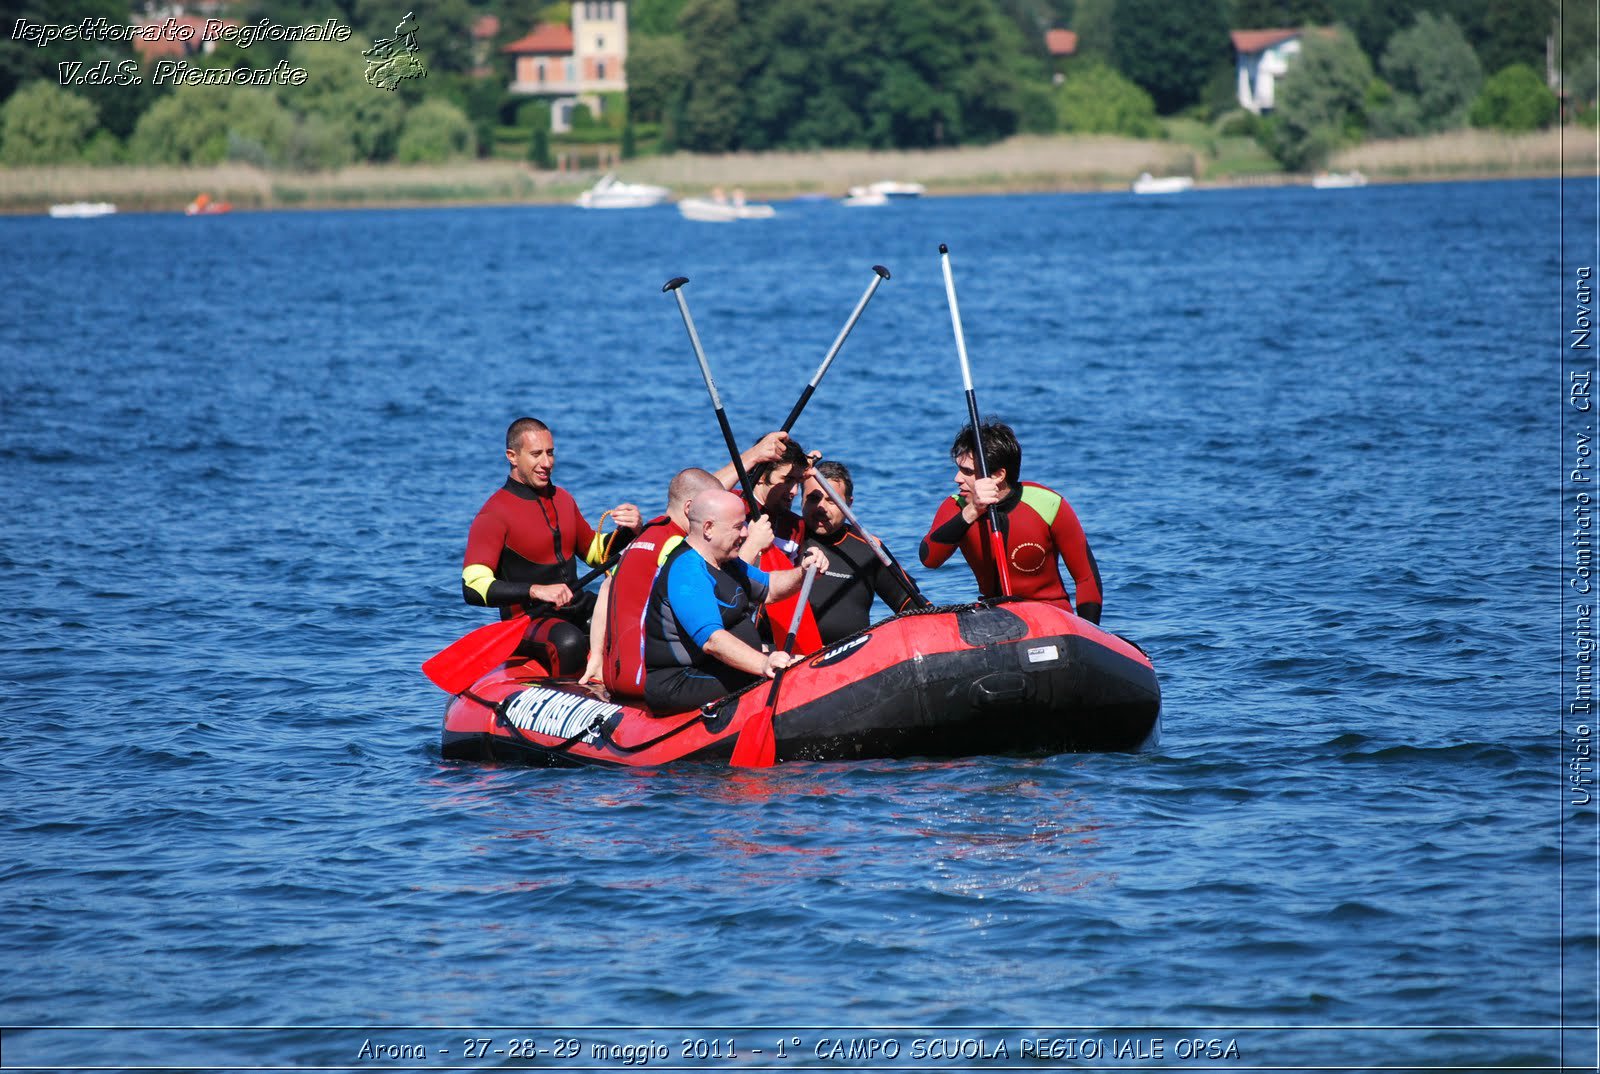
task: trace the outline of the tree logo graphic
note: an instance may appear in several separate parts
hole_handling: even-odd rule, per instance
[[[377,39],[371,48],[362,52],[368,61],[365,76],[367,82],[375,87],[394,91],[402,80],[423,77],[427,74],[416,38],[417,23],[412,12],[408,12],[396,27],[394,37]]]

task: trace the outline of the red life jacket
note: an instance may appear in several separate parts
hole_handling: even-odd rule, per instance
[[[615,696],[644,698],[644,616],[661,562],[670,544],[682,540],[687,534],[666,515],[645,524],[645,528],[624,550],[611,577],[602,654],[602,679],[607,690]]]
[[[791,512],[775,513],[771,516],[776,542],[762,553],[759,566],[769,573],[793,568],[805,535],[802,519]],[[800,597],[797,591],[788,598],[765,605],[762,610],[775,649],[782,647]],[[822,642],[812,609],[808,604],[803,611],[792,652],[799,656],[820,650]],[[785,549],[793,550],[792,558]]]

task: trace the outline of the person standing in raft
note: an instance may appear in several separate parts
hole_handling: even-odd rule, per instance
[[[768,573],[738,558],[749,527],[743,501],[731,492],[714,490],[696,494],[688,506],[685,542],[672,552],[658,574],[645,613],[645,702],[657,715],[690,711],[785,667],[799,659],[781,651],[763,653],[752,613],[764,601],[781,600],[799,591],[804,573],[802,567]],[[802,556],[802,566],[823,567],[826,561],[815,549]]]
[[[1012,429],[999,421],[985,421],[981,428],[983,450],[990,477],[980,479],[975,469],[971,425],[964,425],[949,450],[957,469],[954,479],[959,491],[941,505],[919,549],[922,564],[932,569],[944,564],[959,546],[985,598],[1002,596],[990,540],[984,533],[987,523],[977,524],[992,505],[998,513],[1013,596],[1049,602],[1073,611],[1073,603],[1065,589],[1057,563],[1058,556],[1072,576],[1077,598],[1077,614],[1098,625],[1102,608],[1102,589],[1099,570],[1075,511],[1060,494],[1040,484],[1019,481],[1021,448]]]
[[[592,592],[576,589],[578,556],[593,565],[604,560],[604,539],[588,525],[571,494],[554,484],[555,446],[549,427],[535,418],[521,417],[507,429],[505,454],[511,470],[505,484],[489,497],[472,522],[468,536],[462,575],[464,601],[474,606],[498,607],[504,620],[526,611],[531,620],[518,651],[539,660],[556,676],[576,675],[584,669],[588,651],[587,625],[596,601]],[[641,525],[638,507],[624,502],[610,512],[618,527],[612,538],[626,542]]]
[[[809,598],[822,644],[828,645],[868,627],[869,612],[875,593],[894,614],[905,611],[918,601],[913,585],[903,573],[884,566],[866,538],[849,525],[843,511],[812,476],[805,483],[804,517],[808,534],[803,549],[817,548],[827,558],[827,565],[816,576]],[[846,465],[832,460],[815,463],[813,471],[825,478],[846,503],[853,505],[853,480]]]

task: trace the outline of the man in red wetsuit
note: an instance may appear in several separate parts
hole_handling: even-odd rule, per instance
[[[954,479],[959,491],[941,505],[920,547],[920,561],[929,568],[941,566],[959,547],[986,598],[1001,595],[986,515],[991,505],[997,511],[1009,567],[1010,595],[1051,602],[1072,611],[1074,605],[1063,584],[1057,560],[1064,562],[1074,581],[1078,615],[1096,624],[1101,618],[1102,590],[1098,567],[1076,514],[1061,494],[1036,483],[1018,481],[1022,451],[1010,426],[992,420],[982,425],[983,449],[990,477],[979,478],[975,469],[971,425],[964,426],[949,451],[958,468]]]
[[[462,574],[464,600],[471,605],[498,607],[504,620],[526,611],[531,620],[520,651],[539,659],[555,675],[575,675],[584,668],[587,654],[587,626],[595,601],[593,593],[576,589],[578,557],[593,565],[604,560],[604,541],[587,523],[572,496],[553,482],[555,451],[552,433],[543,422],[523,416],[507,429],[505,454],[511,470],[505,484],[485,502],[470,526]],[[618,527],[617,539],[625,541],[641,526],[638,507],[625,502],[610,512]]]

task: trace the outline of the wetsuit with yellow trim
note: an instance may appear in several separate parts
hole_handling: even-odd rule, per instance
[[[1064,562],[1074,581],[1079,616],[1098,624],[1102,607],[1102,589],[1099,570],[1077,515],[1061,495],[1048,487],[1031,482],[1021,482],[996,506],[1009,566],[1012,596],[1051,602],[1073,611],[1073,602],[1066,591],[1057,562]],[[968,524],[961,513],[967,499],[957,494],[942,503],[920,547],[920,561],[930,569],[942,565],[959,547],[974,575],[981,593],[988,598],[1001,595],[991,548],[982,524]]]
[[[867,628],[874,594],[895,614],[904,611],[916,602],[916,595],[898,572],[885,566],[865,539],[851,528],[845,525],[828,537],[808,536],[804,548],[818,547],[828,560],[827,567],[815,576],[809,601],[823,646]]]
[[[555,675],[581,672],[587,657],[587,625],[594,608],[595,596],[587,590],[575,591],[571,602],[560,609],[546,602],[529,600],[529,586],[563,584],[576,589],[578,553],[591,565],[604,560],[606,540],[589,526],[570,493],[554,485],[537,489],[508,478],[505,484],[489,497],[474,519],[469,530],[462,574],[463,598],[468,604],[499,608],[503,620],[525,612],[532,619],[523,652],[545,661]],[[628,531],[618,530],[612,537],[626,541]]]

